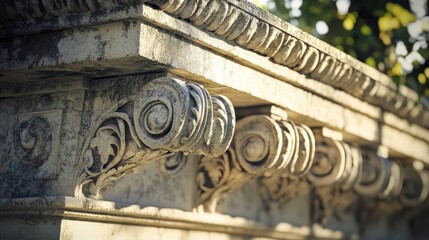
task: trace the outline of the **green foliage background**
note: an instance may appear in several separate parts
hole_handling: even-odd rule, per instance
[[[336,0],[267,0],[263,1],[253,0],[256,4],[309,33],[314,35],[339,49],[387,74],[398,84],[405,84],[417,91],[421,95],[429,96],[429,49],[427,45],[429,26],[429,19],[427,12],[427,0],[411,0],[424,6],[424,15],[413,12],[409,0],[392,0],[388,1],[378,0],[351,0],[348,11],[340,13]],[[316,29],[316,24],[320,21],[325,22],[330,30],[322,36]],[[417,29],[418,35],[410,33],[409,28]],[[397,48],[398,44],[402,46],[401,50]],[[405,52],[403,46],[407,47]]]

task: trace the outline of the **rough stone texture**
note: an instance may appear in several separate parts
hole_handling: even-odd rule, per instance
[[[80,129],[81,116],[84,94],[84,90],[74,90],[67,92],[63,92],[52,89],[50,93],[9,98],[2,98],[0,104],[2,124],[0,126],[2,139],[1,150],[0,197],[27,197],[48,195],[70,195],[74,169],[74,162],[77,156],[76,150],[78,143],[76,138]]]
[[[231,0],[150,0],[26,1],[11,0],[0,5],[0,57],[0,239],[20,238],[79,239],[92,235],[96,239],[135,239],[148,236],[155,239],[226,239],[391,238],[408,238],[416,230],[407,227],[409,222],[415,222],[428,206],[429,176],[425,169],[429,161],[429,138],[427,105],[415,104],[416,94],[402,86],[397,93],[389,78],[294,27],[244,2]],[[234,133],[235,109],[238,123]],[[215,94],[226,95],[230,100]]]

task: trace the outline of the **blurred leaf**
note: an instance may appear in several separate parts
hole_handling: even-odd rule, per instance
[[[365,63],[369,65],[370,66],[375,67],[376,65],[375,59],[372,57],[368,57],[365,61]]]
[[[394,17],[389,13],[386,13],[383,17],[379,18],[378,22],[379,30],[382,31],[389,31],[393,29],[397,29],[400,27],[400,23],[398,19]]]
[[[424,85],[426,82],[426,78],[424,74],[423,73],[419,73],[421,74],[418,74],[418,80],[420,84]]]
[[[390,12],[398,19],[402,26],[405,26],[411,22],[415,22],[415,18],[413,14],[399,5],[394,3],[388,2],[386,5],[386,9]]]

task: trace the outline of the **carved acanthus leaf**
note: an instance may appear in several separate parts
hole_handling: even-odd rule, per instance
[[[259,177],[258,181],[259,191],[264,204],[266,210],[277,209],[281,207],[285,204],[297,197],[304,194],[308,193],[309,186],[306,180],[302,177],[297,177],[283,176],[276,174],[276,175],[265,177]]]
[[[195,84],[186,84],[171,78],[158,78],[145,85],[140,93],[133,98],[122,102],[118,106],[103,115],[90,131],[81,155],[80,162],[82,171],[77,180],[76,189],[76,194],[88,197],[98,196],[100,190],[107,186],[111,185],[113,181],[135,170],[139,167],[172,155],[176,152],[181,152],[199,154],[207,156],[217,156],[222,154],[227,148],[231,142],[235,125],[235,114],[231,103],[224,96],[210,96],[204,88]]]
[[[220,157],[214,158],[204,158],[201,160],[196,178],[200,193],[200,205],[197,209],[214,213],[218,200],[228,193],[239,188],[250,179],[262,174],[273,166],[278,164],[280,158],[281,146],[281,130],[274,120],[268,117],[260,115],[261,116],[251,116],[243,119],[237,122],[237,128],[232,145],[225,154]]]

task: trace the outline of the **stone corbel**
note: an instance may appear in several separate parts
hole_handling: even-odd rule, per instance
[[[389,216],[391,221],[402,218],[413,209],[417,209],[425,203],[428,197],[429,191],[429,174],[423,169],[416,169],[407,161],[403,165],[398,161],[392,161],[390,163],[390,173],[388,170],[385,178],[389,179],[378,194],[374,194],[369,197],[368,196],[364,196],[359,199],[360,203],[356,216],[361,228],[364,229],[369,222],[373,222],[377,220],[382,216]],[[372,170],[372,174],[364,174],[368,180],[371,176],[375,177],[375,170],[373,166],[371,170],[365,170],[371,172]],[[367,180],[366,182],[372,182]]]
[[[401,204],[405,207],[415,207],[425,203],[428,198],[429,194],[429,177],[428,172],[423,169],[415,169],[412,165],[408,165],[403,168],[403,182],[401,191],[399,195],[399,200]]]
[[[387,154],[380,156],[375,149],[369,148],[362,148],[362,156],[363,162],[362,175],[355,187],[356,192],[361,196],[365,198],[370,198],[374,199],[379,198],[386,198],[398,195],[401,189],[402,175],[402,169],[397,162],[387,159]]]
[[[248,180],[262,176],[268,176],[289,174],[293,173],[298,175],[308,171],[310,165],[314,154],[314,147],[311,143],[312,134],[309,128],[297,125],[278,116],[254,115],[243,118],[237,122],[237,129],[231,146],[228,150],[222,157],[214,158],[206,157],[201,160],[197,175],[197,182],[200,192],[200,205],[197,209],[209,212],[214,212],[218,201],[224,196],[244,185]],[[300,145],[300,136],[304,139]]]
[[[279,208],[299,195],[306,193],[309,189],[309,187],[305,177],[310,170],[315,156],[315,150],[316,148],[314,135],[310,128],[302,124],[296,125],[292,122],[286,122],[284,121],[280,123],[285,131],[285,135],[290,134],[290,141],[289,138],[287,144],[291,146],[293,153],[289,162],[284,168],[274,174],[262,176],[258,178],[259,191],[264,204],[267,210]]]
[[[111,185],[115,180],[124,176],[147,164],[167,157],[177,152],[190,153],[213,157],[223,154],[227,149],[232,139],[235,126],[235,114],[231,102],[223,96],[211,96],[202,86],[190,83],[186,84],[178,80],[166,77],[156,79],[145,85],[140,93],[133,97],[122,101],[116,106],[101,116],[96,124],[91,128],[84,144],[79,163],[80,174],[77,178],[75,194],[79,196],[97,198],[101,189]]]
[[[227,194],[243,186],[248,180],[281,166],[283,162],[282,152],[286,152],[283,149],[283,141],[280,128],[274,120],[267,116],[259,115],[243,118],[237,122],[237,127],[232,144],[225,154],[219,157],[205,157],[200,161],[197,174],[196,179],[200,192],[200,204],[197,209],[199,211],[214,212],[218,201]]]
[[[360,177],[362,162],[360,150],[357,146],[342,141],[342,134],[325,128],[313,129],[316,140],[316,151],[314,163],[309,172],[307,178],[312,187],[311,218],[312,222],[317,224],[326,225],[329,219],[334,216],[340,218],[341,214],[347,211],[354,199],[353,187]]]
[[[361,176],[354,188],[357,194],[359,194],[358,203],[356,210],[356,218],[360,228],[363,232],[369,222],[377,219],[381,216],[388,216],[395,212],[399,211],[402,207],[398,199],[402,191],[404,174],[402,165],[397,161],[387,159],[387,153],[383,154],[377,153],[376,149],[368,148],[363,148],[362,151],[363,167]]]

